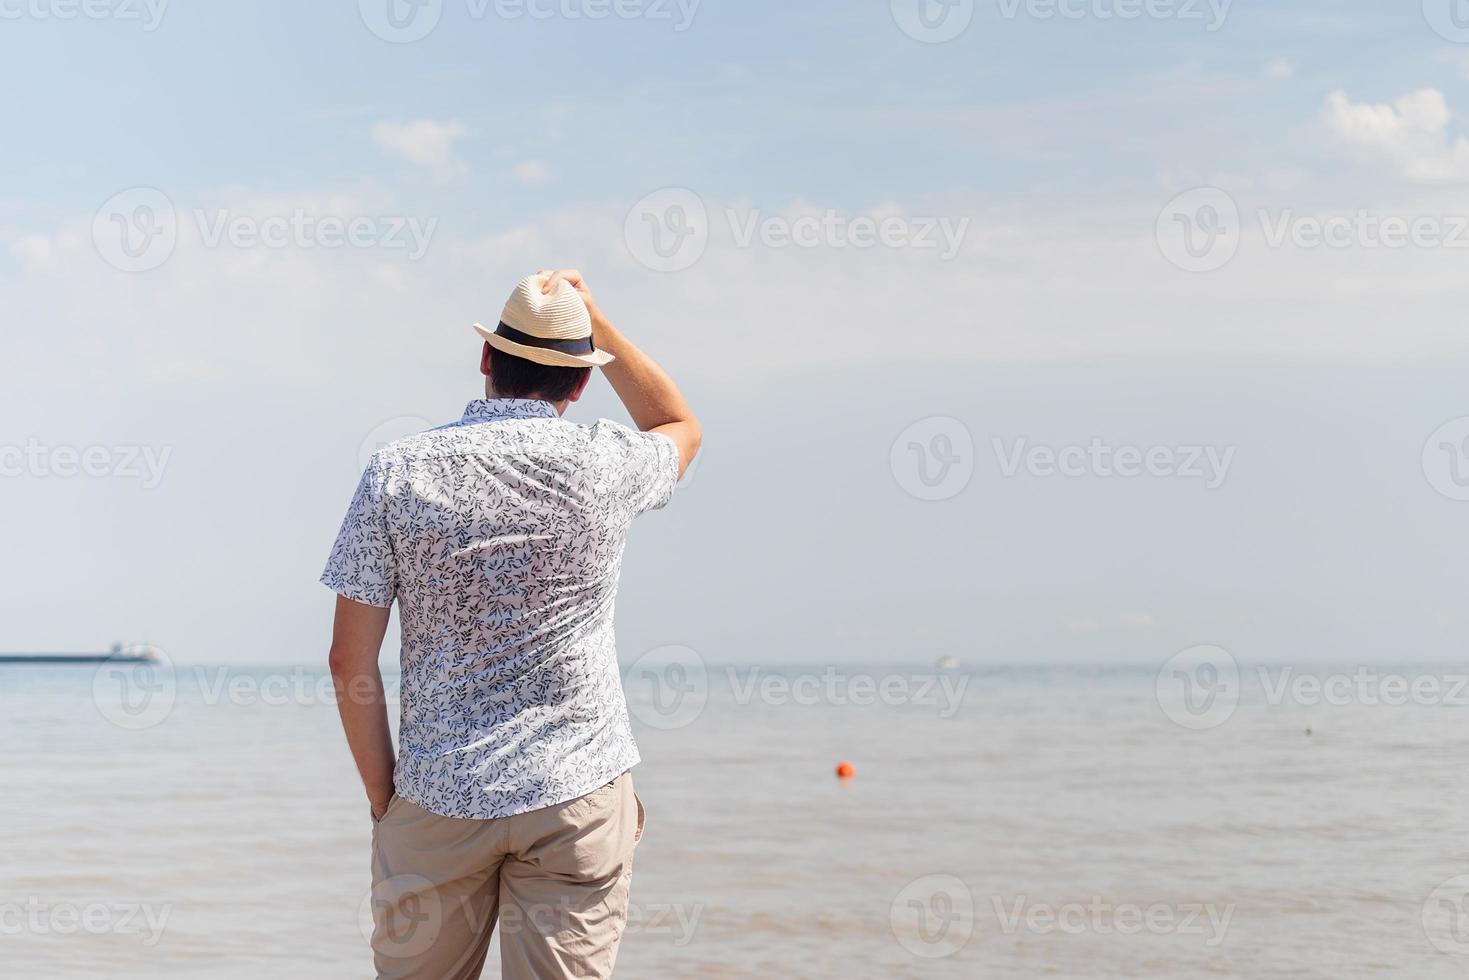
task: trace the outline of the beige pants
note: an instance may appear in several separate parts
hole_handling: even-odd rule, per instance
[[[643,830],[643,812],[629,772],[589,795],[568,803],[496,820],[455,819],[436,815],[404,799],[395,799],[374,829],[372,908],[375,928],[372,942],[379,980],[468,980],[479,977],[498,921],[504,980],[611,976],[627,915],[633,854]]]

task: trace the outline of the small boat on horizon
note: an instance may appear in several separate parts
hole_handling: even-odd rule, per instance
[[[107,663],[128,664],[156,664],[161,658],[157,648],[141,644],[132,645],[114,644],[109,653],[0,653],[0,665],[63,665],[98,665]]]

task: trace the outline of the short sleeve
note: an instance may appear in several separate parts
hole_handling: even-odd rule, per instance
[[[635,517],[648,511],[663,508],[671,499],[679,477],[680,457],[677,445],[672,438],[660,433],[638,432],[619,424],[604,420],[595,426],[598,443],[604,448],[613,471],[609,483],[619,495],[630,516]]]
[[[396,594],[396,578],[392,548],[388,532],[385,503],[386,475],[375,457],[364,474],[352,501],[320,581],[340,595],[357,602],[378,607],[391,607]]]

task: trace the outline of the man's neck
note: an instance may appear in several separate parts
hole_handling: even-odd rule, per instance
[[[545,398],[537,394],[526,396],[513,396],[503,395],[487,385],[485,398],[493,400],[498,399],[506,399],[540,401],[546,401],[554,407],[559,415],[564,416],[571,402],[569,399],[558,402]]]

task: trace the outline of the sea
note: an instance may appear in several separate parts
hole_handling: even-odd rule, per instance
[[[643,761],[633,776],[648,813],[616,975],[630,978],[1191,977],[1235,978],[1464,977],[1469,971],[1469,680],[1451,665],[1242,667],[1185,676],[1154,666],[712,665],[678,662],[630,666],[625,680]],[[321,667],[147,666],[0,667],[0,976],[22,978],[371,978],[368,944],[370,819]],[[500,976],[494,949],[484,976]]]

